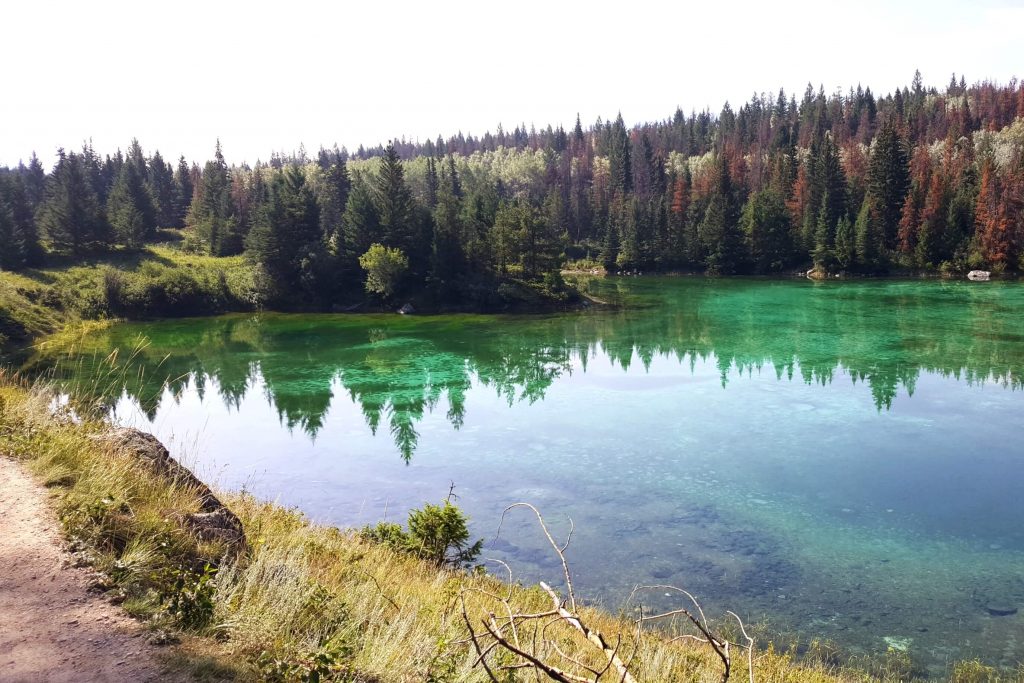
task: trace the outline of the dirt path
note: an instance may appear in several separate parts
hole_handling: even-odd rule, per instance
[[[70,556],[63,546],[54,514],[47,502],[47,492],[33,481],[19,464],[0,454],[0,683],[79,683],[167,681],[155,654],[156,648],[147,644],[143,627],[98,595],[87,591],[88,571],[70,566]]]

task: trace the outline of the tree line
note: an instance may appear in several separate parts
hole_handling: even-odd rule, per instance
[[[79,256],[117,244],[135,249],[158,237],[158,227],[186,227],[185,247],[217,256],[248,253],[277,297],[327,303],[367,289],[384,298],[416,287],[446,301],[487,301],[511,278],[556,291],[565,260],[615,271],[697,270],[723,274],[780,272],[812,265],[819,272],[885,273],[895,269],[1020,269],[1024,250],[1024,83],[969,85],[954,76],[945,89],[925,88],[918,72],[909,86],[879,98],[863,87],[829,95],[808,85],[801,100],[780,90],[777,96],[756,95],[735,111],[727,102],[719,114],[676,111],[670,119],[627,127],[621,115],[586,127],[516,130],[414,143],[398,140],[371,150],[320,149],[317,156],[272,154],[269,164],[228,165],[218,143],[213,158],[201,167],[182,158],[173,167],[156,152],[147,158],[138,142],[102,160],[88,143],[80,152],[59,151],[56,166],[47,174],[38,159],[0,172],[0,267],[12,269],[41,264],[49,251]]]

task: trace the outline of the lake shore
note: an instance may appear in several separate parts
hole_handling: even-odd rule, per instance
[[[957,287],[952,288],[958,291],[973,288],[973,284],[972,286],[968,286],[964,288],[958,287]],[[837,661],[835,656],[829,656],[831,657],[829,661],[833,662]],[[396,316],[387,316],[393,320],[397,320],[400,319]],[[230,495],[225,497],[226,500],[231,500],[234,498]],[[802,290],[811,289],[819,289],[817,288],[811,287],[813,288],[801,288]],[[741,335],[743,334],[739,335],[740,338],[746,338],[747,335]],[[569,316],[574,319],[578,319],[580,317],[576,316]],[[411,320],[407,320],[403,322],[407,322],[410,323],[415,322]],[[316,527],[319,529],[329,528],[331,527]],[[589,320],[591,316],[586,316],[585,318]],[[689,325],[688,324],[687,328],[691,327],[695,327]],[[241,503],[242,506],[246,505],[246,503]],[[966,666],[968,665],[961,665],[961,667]],[[737,335],[729,335],[733,337]],[[949,289],[947,286],[945,289]],[[866,668],[869,665],[865,665]],[[980,680],[986,680],[984,678]],[[850,346],[848,345],[843,345],[846,346]],[[784,355],[788,355],[786,354],[781,354]],[[339,318],[342,316],[338,316]],[[971,679],[967,679],[965,680],[969,680]],[[789,592],[788,590],[787,593]],[[965,670],[967,669],[962,669]]]
[[[3,375],[0,379],[0,451],[23,463],[49,490],[63,529],[86,561],[103,576],[96,585],[154,633],[182,633],[201,642],[173,653],[179,672],[215,671],[221,680],[305,680],[312,671],[349,680],[485,680],[451,598],[510,592],[512,604],[525,611],[542,609],[547,599],[541,591],[506,585],[489,576],[443,569],[362,539],[357,533],[312,524],[300,513],[263,502],[245,494],[216,492],[242,522],[247,541],[244,553],[232,551],[228,540],[197,535],[185,521],[203,507],[202,494],[195,486],[159,475],[127,450],[110,446],[108,422],[51,413],[48,392]],[[632,665],[640,680],[718,680],[722,665],[705,646],[646,631],[639,640]],[[826,657],[798,664],[788,655],[770,650],[757,653],[756,675],[763,680],[824,683],[865,680],[866,672],[841,669]],[[635,624],[595,609],[583,608],[580,614],[608,637],[630,644]],[[879,680],[897,680],[907,673],[904,659],[896,653],[874,671]],[[733,677],[746,680],[745,656],[733,655]],[[470,615],[487,608],[487,602],[470,599]],[[578,657],[587,657],[585,643],[573,643]]]

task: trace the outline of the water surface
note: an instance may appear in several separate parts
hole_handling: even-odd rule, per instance
[[[625,304],[622,309],[539,316],[260,315],[119,325],[87,337],[71,358],[37,357],[32,363],[93,390],[123,422],[154,432],[207,478],[300,508],[316,520],[350,526],[403,518],[407,509],[445,497],[452,482],[477,535],[489,538],[485,555],[507,560],[525,581],[557,578],[557,563],[525,516],[514,518],[492,542],[503,507],[520,500],[534,503],[563,532],[570,516],[577,528],[568,556],[581,592],[616,608],[636,583],[677,584],[701,595],[712,611],[732,610],[788,636],[834,638],[850,653],[880,654],[893,642],[908,642],[912,657],[934,674],[956,658],[976,657],[1007,667],[1024,658],[1024,616],[992,616],[991,608],[1024,608],[1024,445],[1021,440],[1024,360],[1024,286],[1015,283],[871,282],[826,283],[672,278],[610,278],[586,283],[595,296]],[[105,357],[117,348],[119,362],[142,367],[125,386],[120,375],[95,379]]]

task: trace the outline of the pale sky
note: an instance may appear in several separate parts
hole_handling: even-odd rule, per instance
[[[802,93],[808,81],[831,92],[861,83],[881,94],[908,83],[918,67],[926,84],[944,88],[952,72],[1003,83],[1024,75],[1024,0],[823,2],[634,0],[620,4],[519,0],[515,2],[277,1],[173,0],[96,1],[1,0],[0,38],[5,60],[0,79],[0,164],[15,164],[35,150],[49,168],[58,146],[77,149],[89,137],[100,154],[112,153],[137,136],[148,154],[158,148],[166,159],[206,160],[219,136],[229,164],[268,158],[273,150],[296,150],[302,142],[312,154],[320,145],[371,146],[395,137],[424,140],[457,133],[494,131],[500,121],[509,132],[520,122],[572,126],[578,111],[585,125],[622,113],[628,124],[670,117],[676,108],[719,111],[726,100],[738,105],[756,91]]]

